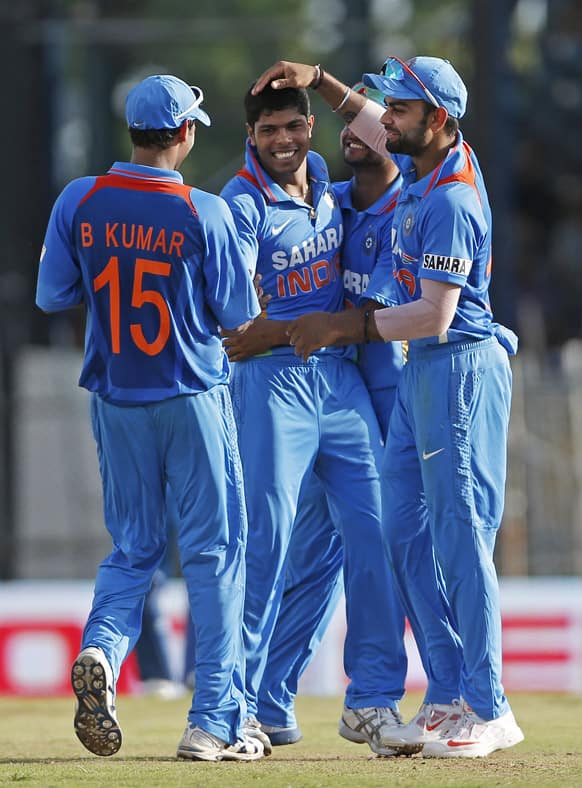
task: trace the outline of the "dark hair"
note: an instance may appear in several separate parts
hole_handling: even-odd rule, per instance
[[[459,119],[454,118],[449,115],[445,124],[443,128],[447,135],[451,137],[456,137],[459,130]],[[424,102],[425,107],[424,112],[423,120],[426,120],[430,112],[435,110],[436,108],[434,105],[428,102]]]
[[[142,148],[158,148],[164,150],[170,146],[179,132],[179,128],[173,129],[157,129],[139,130],[129,127],[129,132],[132,143],[134,146]],[[189,129],[193,125],[194,120],[188,120]]]
[[[456,137],[459,130],[459,120],[450,116],[449,116],[445,124],[444,129],[447,134],[452,137]]]
[[[251,126],[255,124],[263,112],[270,113],[290,108],[295,108],[307,118],[311,115],[309,96],[305,88],[285,88],[277,90],[268,85],[255,96],[251,92],[254,83],[244,96],[244,103],[247,123]]]

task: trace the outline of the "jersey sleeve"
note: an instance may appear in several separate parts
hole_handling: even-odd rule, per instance
[[[393,262],[391,233],[392,221],[385,224],[380,236],[379,248],[373,270],[366,290],[360,297],[360,304],[371,299],[385,306],[395,306],[398,302],[393,273]]]
[[[227,204],[222,198],[210,195],[213,203],[209,210],[202,212],[205,218],[203,222],[207,252],[204,265],[204,273],[206,285],[206,299],[220,325],[227,329],[234,329],[254,318],[261,312],[249,270],[248,261],[242,251],[233,217]]]
[[[246,192],[235,193],[228,185],[221,194],[229,206],[233,216],[241,250],[251,277],[255,276],[259,251],[259,229],[261,217],[253,196]]]
[[[462,286],[466,283],[479,250],[483,244],[488,231],[476,192],[469,186],[457,185],[436,188],[426,206],[422,220],[422,233],[423,243],[419,265],[419,277]]]
[[[83,178],[72,182],[63,190],[55,202],[49,220],[41,253],[37,279],[36,304],[45,312],[60,311],[77,305],[83,302],[83,287],[81,270],[75,250],[73,224],[75,212],[81,199],[87,192],[94,182],[94,178]]]

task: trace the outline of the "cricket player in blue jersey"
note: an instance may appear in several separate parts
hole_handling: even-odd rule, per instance
[[[115,685],[123,662],[139,638],[144,600],[167,545],[166,484],[170,486],[179,513],[178,544],[191,609],[196,611],[195,626],[198,653],[195,692],[177,757],[198,760],[254,760],[263,756],[265,735],[251,736],[246,725],[241,625],[245,584],[244,555],[247,528],[241,467],[228,387],[229,366],[219,331],[242,332],[261,310],[240,249],[232,216],[223,199],[184,184],[178,169],[193,147],[197,121],[210,126],[210,119],[201,107],[203,92],[168,74],[147,77],[130,91],[126,101],[126,116],[133,147],[131,162],[116,162],[104,176],[80,178],[70,183],[56,200],[48,225],[39,268],[36,302],[47,313],[83,304],[87,313],[85,352],[80,384],[92,393],[91,416],[102,476],[105,523],[114,547],[98,568],[92,607],[82,637],[82,648],[72,667],[72,686],[77,699],[74,730],[86,749],[101,756],[117,753],[123,740],[115,709]]]
[[[387,341],[409,339],[408,363],[404,366],[391,419],[382,472],[383,527],[402,596],[416,639],[424,638],[429,659],[446,659],[446,641],[433,639],[443,614],[437,586],[429,599],[417,578],[437,559],[452,612],[450,623],[461,638],[463,659],[459,682],[460,712],[456,697],[437,704],[427,702],[395,742],[421,742],[424,755],[439,757],[477,757],[518,744],[523,738],[504,693],[501,678],[501,616],[493,551],[503,509],[511,386],[509,356],[518,350],[514,333],[494,322],[488,295],[491,272],[491,215],[486,190],[475,154],[463,138],[458,125],[466,110],[467,90],[449,61],[431,57],[416,57],[406,62],[389,56],[380,74],[364,74],[363,83],[385,93],[385,108],[367,100],[318,67],[279,61],[258,79],[255,90],[315,85],[324,99],[351,124],[351,130],[379,152],[390,152],[404,177],[393,220],[393,275],[397,284],[398,306],[368,312],[302,316],[290,326],[290,339],[300,357],[307,358],[317,348],[365,337]]]
[[[342,590],[342,555],[341,538],[334,526],[321,485],[315,476],[302,494],[289,546],[284,593],[258,697],[258,717],[273,746],[297,742],[301,737],[295,714],[294,702],[300,677],[314,656],[334,612]],[[362,302],[371,304],[364,293],[375,265],[391,266],[391,222],[401,179],[397,168],[391,159],[372,151],[345,126],[339,137],[344,160],[352,168],[353,176],[350,180],[334,183],[333,189],[341,209],[344,229],[341,256],[345,306],[357,308]],[[358,347],[358,365],[368,388],[384,439],[403,359],[402,343],[360,343]],[[400,640],[393,643],[393,650],[400,650],[399,663],[403,684],[408,664],[403,643],[404,615],[400,607]],[[228,341],[229,349],[243,345],[248,349],[254,330]],[[385,279],[387,293],[378,294],[378,306],[391,301],[392,279],[391,275]],[[383,102],[383,95],[360,84],[354,88]],[[268,349],[255,344],[254,352]]]
[[[249,529],[244,627],[246,654],[246,692],[249,714],[256,716],[259,691],[284,589],[289,546],[300,493],[315,472],[328,498],[332,515],[342,538],[347,621],[344,663],[349,682],[342,719],[342,735],[359,743],[366,743],[381,756],[417,751],[418,745],[386,746],[384,741],[402,726],[397,704],[404,691],[400,660],[401,624],[395,610],[392,575],[384,556],[380,524],[380,494],[377,461],[382,443],[379,426],[351,347],[321,349],[306,362],[296,357],[284,331],[289,320],[314,309],[342,310],[344,294],[339,258],[343,232],[341,210],[330,187],[327,169],[321,157],[308,149],[314,120],[305,90],[265,91],[255,97],[250,90],[245,97],[248,137],[244,168],[226,185],[222,193],[232,210],[249,268],[261,275],[264,292],[271,297],[267,307],[268,320],[256,330],[274,330],[269,351],[235,363],[231,382],[244,473]]]

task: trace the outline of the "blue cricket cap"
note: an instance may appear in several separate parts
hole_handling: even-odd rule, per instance
[[[179,128],[185,120],[197,120],[207,126],[211,125],[210,117],[200,106],[204,98],[202,90],[196,86],[191,86],[175,76],[167,75],[155,75],[145,79],[134,87],[129,93],[126,99],[126,118],[128,127],[139,130],[170,129]]]
[[[391,56],[385,61],[380,74],[364,74],[362,80],[365,85],[381,91],[384,95],[395,99],[410,100],[424,100],[431,104],[445,108],[451,117],[459,119],[465,114],[467,99],[467,89],[461,78],[448,60],[427,56],[417,56],[405,62],[396,57]]]

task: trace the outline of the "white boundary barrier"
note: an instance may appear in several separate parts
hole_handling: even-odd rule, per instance
[[[88,581],[13,581],[0,584],[0,695],[68,695],[70,665],[78,650],[81,632],[92,599],[92,583]],[[504,655],[504,685],[508,691],[548,691],[582,693],[582,578],[508,578],[501,581]],[[320,695],[342,694],[346,684],[342,663],[342,647],[346,626],[342,602],[316,656],[302,678],[300,688],[301,694]],[[171,580],[162,593],[162,604],[170,623],[172,657],[178,670],[184,643],[184,623],[186,612],[186,598],[182,580]],[[426,683],[411,633],[407,631],[406,642],[409,659],[407,689],[422,689]],[[138,692],[139,682],[135,662],[131,656],[123,668],[118,687],[120,692]]]

